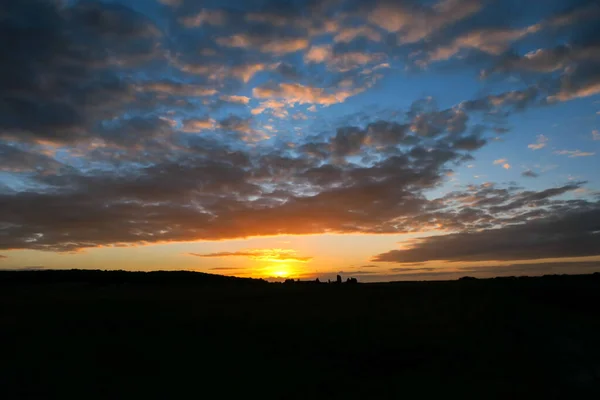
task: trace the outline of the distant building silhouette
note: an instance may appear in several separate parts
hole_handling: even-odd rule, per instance
[[[336,283],[340,284],[342,283],[342,279],[340,275],[337,275],[336,282]]]

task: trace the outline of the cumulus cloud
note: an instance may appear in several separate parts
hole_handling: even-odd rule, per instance
[[[593,40],[576,40],[560,49],[555,44],[531,54],[507,56],[508,47],[522,38],[590,22],[585,13],[573,13],[540,22],[542,28],[506,27],[489,16],[485,1],[467,0],[348,2],[271,2],[227,8],[202,8],[197,2],[162,0],[160,24],[143,1],[133,7],[103,2],[3,2],[0,9],[2,33],[11,38],[0,50],[4,62],[0,68],[0,249],[74,250],[87,247],[241,238],[265,235],[331,233],[411,233],[434,229],[477,231],[544,218],[555,210],[572,210],[565,201],[553,198],[572,189],[533,192],[489,186],[469,188],[463,193],[431,199],[432,189],[439,189],[457,166],[472,161],[475,152],[506,131],[511,113],[595,93],[597,81]],[[476,50],[495,74],[522,72],[554,74],[541,81],[530,79],[530,86],[494,91],[441,110],[431,98],[386,110],[366,105],[379,98],[357,98],[361,111],[353,114],[348,99],[367,91],[388,74],[409,66],[414,54],[436,54],[440,65],[448,57],[462,62],[463,50]],[[247,252],[246,257],[305,258],[289,252]],[[28,20],[35,20],[41,34],[32,37]],[[581,156],[587,153],[573,150],[564,155]],[[479,67],[478,60],[466,59],[466,63]],[[577,207],[591,206],[580,198]],[[486,8],[488,17],[476,21]]]
[[[387,55],[383,53],[376,53],[361,51],[335,51],[331,45],[317,45],[310,48],[308,52],[304,56],[305,63],[325,63],[332,70],[341,72],[345,72],[370,64],[378,64],[387,59]]]
[[[260,36],[250,36],[242,34],[238,34],[230,37],[224,37],[217,39],[217,43],[223,46],[232,47],[247,48],[256,47],[261,51],[267,53],[271,53],[279,55],[296,52],[307,48],[309,43],[306,38],[291,37],[283,38],[267,38]]]
[[[183,124],[182,130],[185,132],[200,132],[204,130],[209,130],[215,128],[215,121],[209,118],[205,118],[203,119],[186,119],[182,121],[182,126]]]
[[[483,29],[470,31],[456,38],[448,45],[441,46],[430,52],[429,56],[429,60],[434,61],[446,60],[457,54],[463,49],[474,49],[494,55],[500,55],[508,49],[512,42],[523,38],[530,34],[537,32],[541,28],[538,24],[520,29]]]
[[[340,89],[329,91],[323,88],[311,87],[296,83],[280,83],[274,86],[269,85],[257,87],[253,89],[253,97],[260,99],[265,99],[270,98],[281,99],[289,103],[328,105],[344,102],[348,98],[363,90],[361,88],[355,89]]]
[[[408,2],[379,2],[375,8],[371,11],[368,17],[370,22],[390,32],[398,33],[399,39],[402,43],[413,43],[421,40],[445,27],[457,22],[476,13],[481,10],[483,3],[479,0],[440,0],[429,6]]]
[[[344,43],[351,42],[357,38],[365,37],[372,41],[381,41],[382,37],[381,33],[369,26],[363,25],[364,26],[352,27],[347,27],[341,28],[333,38],[334,42],[340,42]]]
[[[226,101],[232,103],[247,105],[250,101],[250,98],[246,96],[234,95],[222,95],[224,96],[220,96],[221,100]]]
[[[116,174],[100,171],[85,173],[75,169],[56,175],[37,174],[33,179],[47,189],[34,192],[8,192],[0,195],[0,202],[6,235],[1,248],[31,248],[45,250],[66,251],[83,247],[113,245],[121,243],[147,243],[185,240],[218,239],[262,235],[337,232],[400,232],[412,229],[412,218],[422,212],[427,203],[421,193],[444,181],[447,163],[459,163],[465,156],[465,150],[454,148],[451,141],[461,137],[449,119],[447,127],[438,132],[439,142],[422,146],[419,141],[431,139],[410,132],[408,124],[377,120],[365,127],[341,127],[325,142],[307,142],[299,146],[295,155],[274,151],[263,153],[236,150],[223,142],[197,136],[187,137],[183,151],[171,153],[171,157],[160,157],[151,165],[131,165]],[[388,149],[389,154],[364,166],[337,162],[345,157]],[[248,120],[232,116],[216,122],[217,128],[231,133],[251,130]],[[211,125],[212,121],[189,119],[187,127],[201,128]]]
[[[141,66],[160,57],[161,32],[148,18],[124,6],[90,2],[76,3],[69,7],[59,7],[56,2],[40,1],[33,4],[2,4],[0,11],[5,17],[2,21],[2,32],[12,37],[10,43],[0,49],[1,59],[12,61],[3,65],[0,75],[0,90],[3,94],[0,110],[0,136],[30,140],[43,140],[64,143],[71,143],[88,136],[91,129],[98,121],[119,116],[125,107],[135,101],[137,96],[134,85],[126,78],[120,77],[119,70]],[[45,27],[36,40],[32,39],[26,24],[32,16],[37,17],[37,25]]]

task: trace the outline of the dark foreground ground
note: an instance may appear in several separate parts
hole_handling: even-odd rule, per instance
[[[439,282],[342,285],[277,284],[243,281],[195,281],[182,274],[176,279],[97,279],[16,279],[14,274],[0,273],[0,398],[63,398],[95,399],[170,398],[243,399],[377,398],[574,399],[600,399],[600,275]]]

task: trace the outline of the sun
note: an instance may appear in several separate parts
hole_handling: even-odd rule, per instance
[[[290,276],[291,275],[291,271],[288,264],[286,263],[277,263],[279,264],[270,266],[269,270],[269,274],[271,277],[280,278],[286,278]]]
[[[287,270],[283,270],[281,269],[273,272],[274,276],[278,278],[284,278],[288,276],[289,276],[289,272]]]

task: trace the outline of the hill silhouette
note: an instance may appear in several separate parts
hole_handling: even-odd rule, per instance
[[[106,285],[107,284],[148,284],[171,285],[207,285],[211,286],[228,285],[257,285],[268,283],[261,279],[231,277],[227,276],[190,271],[150,271],[146,272],[138,271],[110,270],[92,270],[72,269],[70,270],[34,270],[12,271],[0,271],[0,283],[8,284],[41,283],[81,283]]]
[[[97,399],[130,398],[165,398],[360,399],[415,398],[516,399],[600,398],[600,274],[527,278],[469,279],[440,282],[402,282],[367,284],[283,284],[186,272],[131,273],[120,271],[25,271],[0,273],[0,341],[3,345],[0,360],[0,391],[3,399],[40,398],[76,398]]]

